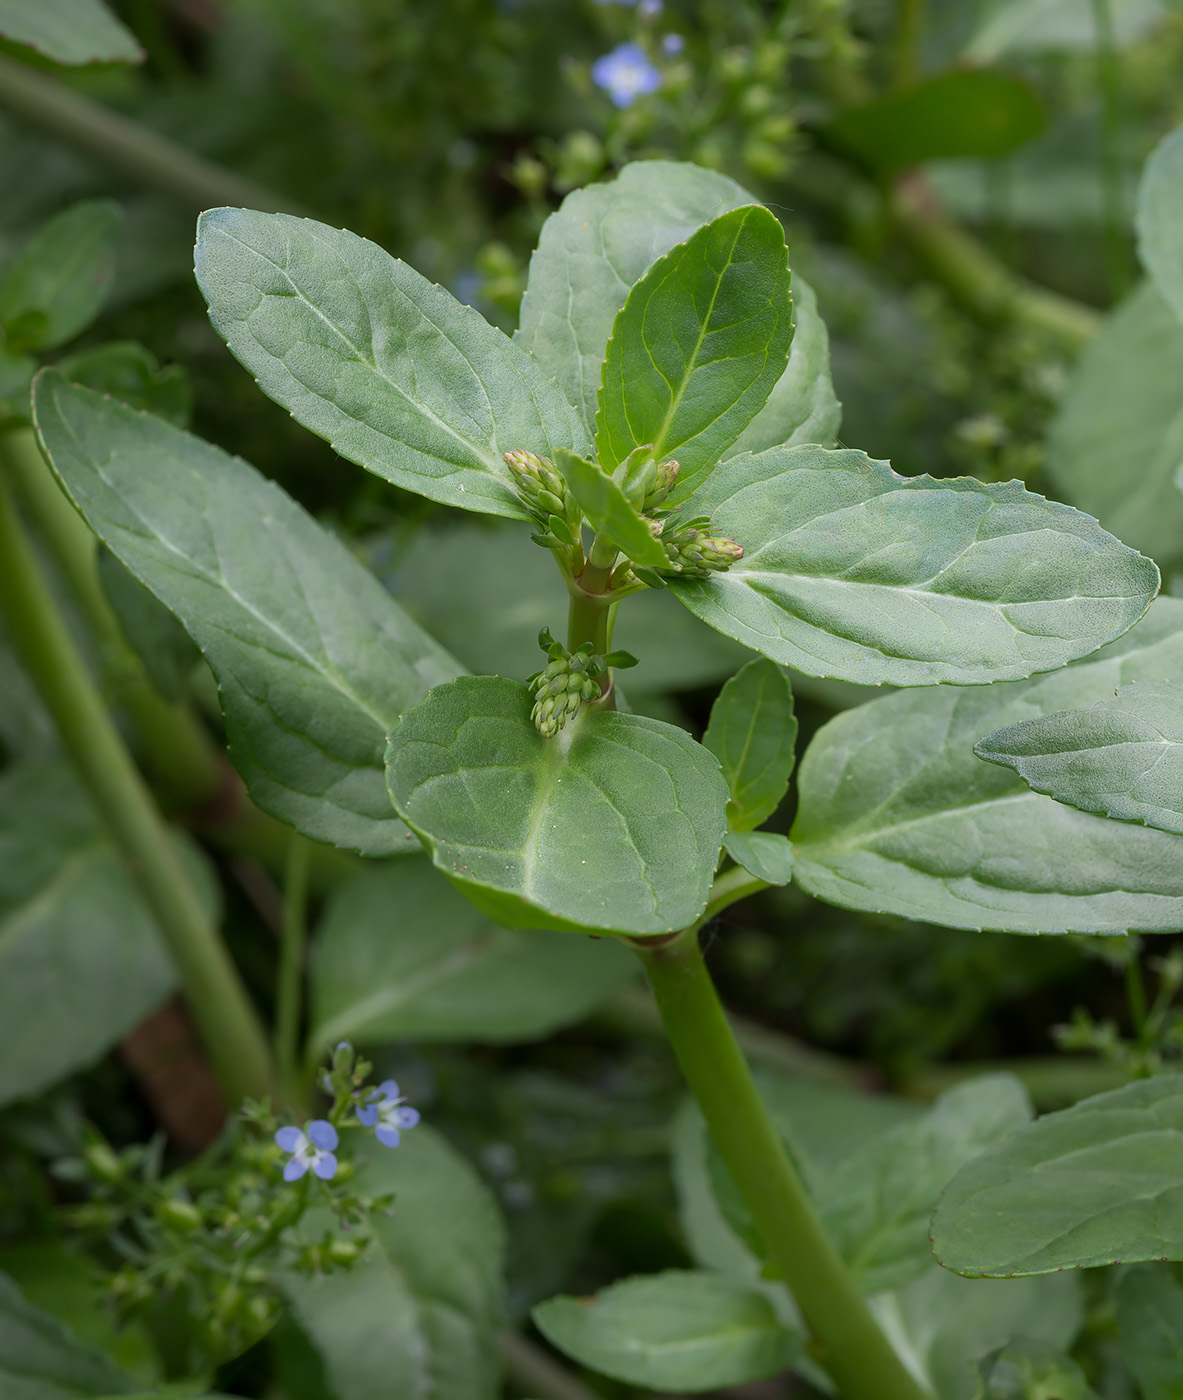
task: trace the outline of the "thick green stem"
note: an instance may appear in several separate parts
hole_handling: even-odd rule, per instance
[[[607,594],[613,564],[618,552],[615,546],[608,546],[597,538],[593,543],[585,566],[579,579],[569,581],[568,648],[572,651],[590,641],[594,653],[604,655],[610,650],[611,634],[617,599]],[[601,679],[601,698],[596,704],[599,709],[614,710],[616,706],[612,673],[609,669]]]
[[[926,16],[926,0],[898,0],[895,34],[893,44],[893,86],[903,88],[915,82],[919,74],[919,63]]]
[[[690,931],[655,949],[635,944],[642,958],[671,1043],[688,1084],[703,1113],[715,1143],[753,1217],[770,1256],[786,1282],[812,1334],[816,1356],[847,1400],[932,1400],[899,1359],[872,1316],[851,1275],[826,1234],[772,1124],[726,1018],[701,955],[696,932]]]
[[[266,1038],[237,972],[141,776],[132,761],[60,615],[16,513],[6,474],[0,467],[0,608],[18,653],[53,718],[68,753],[148,903],[172,957],[201,1038],[230,1104],[245,1096],[260,1097],[272,1091],[273,1078]]]
[[[300,1107],[305,1096],[300,1070],[298,1048],[301,1010],[311,844],[296,833],[291,837],[285,873],[283,916],[276,1000],[275,1051],[279,1079],[287,1102],[295,1110]]]
[[[223,205],[241,206],[271,212],[305,213],[304,208],[294,201],[233,173],[150,130],[69,89],[57,79],[6,57],[0,57],[0,102],[24,118],[148,186],[175,197],[198,210]]]
[[[102,586],[97,564],[97,539],[55,482],[30,429],[17,429],[0,438],[0,450],[20,496],[42,539],[49,547],[74,600],[90,628],[97,646],[99,669],[104,690],[113,703],[125,709],[132,722],[149,773],[162,782],[170,801],[183,808],[198,808],[213,801],[223,789],[223,760],[212,740],[190,708],[164,699],[155,689],[141,661],[129,645]]]

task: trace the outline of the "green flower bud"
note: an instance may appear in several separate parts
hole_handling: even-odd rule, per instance
[[[644,498],[644,508],[649,509],[661,504],[668,496],[673,488],[680,470],[680,465],[675,459],[668,459],[655,465],[652,485]]]
[[[707,577],[711,571],[725,571],[744,554],[743,548],[732,538],[710,535],[711,524],[707,517],[697,517],[674,526],[661,537],[667,556],[667,567],[662,572],[671,572],[682,577],[697,578]]]
[[[335,1239],[329,1244],[327,1252],[329,1260],[339,1266],[347,1266],[353,1263],[361,1253],[362,1246],[354,1241]]]
[[[171,1198],[158,1203],[155,1209],[156,1217],[162,1225],[188,1233],[198,1230],[203,1224],[202,1213],[193,1203],[178,1198]]]
[[[126,1165],[107,1143],[100,1141],[95,1141],[88,1144],[84,1151],[84,1158],[93,1175],[105,1182],[113,1184],[122,1179],[126,1174]]]

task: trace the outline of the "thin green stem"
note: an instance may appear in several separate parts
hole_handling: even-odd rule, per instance
[[[893,85],[897,88],[903,88],[915,82],[919,72],[920,51],[926,17],[927,0],[898,0],[897,14],[893,45]]]
[[[1148,1039],[1149,1014],[1140,956],[1141,948],[1136,935],[1131,935],[1132,945],[1128,951],[1124,967],[1124,976],[1127,1000],[1133,1034],[1138,1044],[1145,1047]]]
[[[506,1330],[500,1334],[499,1345],[508,1378],[524,1393],[538,1396],[542,1400],[599,1400],[599,1397],[539,1347],[517,1332]]]
[[[273,1076],[266,1039],[241,980],[168,831],[105,706],[62,619],[18,517],[6,472],[0,465],[0,607],[16,650],[52,715],[66,749],[152,911],[170,953],[205,1048],[229,1102],[235,1104],[244,1096],[260,1097],[273,1091]]]
[[[275,1055],[280,1082],[289,1105],[298,1113],[305,1097],[299,1063],[299,1033],[301,1016],[311,844],[300,835],[292,834],[285,870],[283,915],[276,999]]]
[[[674,1052],[722,1157],[748,1207],[771,1258],[789,1288],[813,1337],[815,1356],[847,1400],[932,1400],[901,1362],[874,1319],[847,1268],[827,1236],[759,1096],[705,966],[695,931],[688,931],[658,948],[634,944],[642,958]]]
[[[1121,119],[1118,62],[1109,0],[1091,0],[1094,24],[1098,90],[1101,106],[1100,139],[1100,164],[1106,256],[1111,294],[1116,300],[1129,288],[1130,271],[1125,238],[1121,162]]]
[[[223,205],[240,206],[272,212],[306,213],[305,209],[295,201],[228,170],[150,130],[69,89],[58,80],[6,57],[0,57],[0,103],[24,118],[94,156],[141,183],[172,196],[198,210]]]

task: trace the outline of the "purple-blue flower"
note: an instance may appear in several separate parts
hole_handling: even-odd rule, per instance
[[[319,1179],[329,1180],[336,1174],[338,1163],[334,1153],[338,1143],[338,1133],[328,1120],[313,1120],[302,1130],[294,1126],[281,1127],[274,1135],[275,1142],[284,1151],[292,1154],[283,1171],[284,1181],[293,1182],[304,1176],[310,1168]]]
[[[661,47],[664,54],[671,57],[681,53],[684,47],[684,40],[682,35],[675,33],[670,33],[662,38]]]
[[[647,19],[657,17],[662,13],[663,7],[663,0],[640,0],[637,8],[640,16]]]
[[[402,1106],[403,1100],[399,1093],[399,1087],[394,1080],[386,1080],[370,1093],[370,1103],[357,1109],[358,1120],[367,1128],[374,1128],[377,1140],[389,1148],[397,1148],[400,1140],[399,1129],[408,1129],[419,1123],[420,1115],[414,1108]]]
[[[629,106],[638,96],[655,92],[661,85],[662,77],[639,44],[626,41],[593,63],[591,72],[594,83],[605,91],[616,106],[622,108]]]

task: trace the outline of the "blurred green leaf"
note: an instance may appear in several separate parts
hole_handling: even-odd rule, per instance
[[[102,587],[126,638],[141,659],[154,687],[166,698],[177,701],[186,693],[190,679],[200,656],[200,651],[175,615],[105,547],[98,552],[98,570]]]
[[[1173,481],[1183,461],[1183,403],[1178,388],[1183,379],[1183,326],[1154,286],[1147,282],[1110,313],[1097,337],[1084,349],[1048,438],[1048,471],[1057,493],[1092,516],[1125,542],[1167,565],[1183,553],[1183,501]]]
[[[990,63],[1005,55],[1058,51],[1095,50],[1097,43],[1094,0],[995,0],[980,11],[982,18],[965,51],[965,58],[978,63]],[[1106,0],[1115,41],[1124,46],[1140,38],[1163,20],[1166,11],[1159,0]]]
[[[904,478],[860,452],[801,446],[723,461],[689,500],[687,511],[709,516],[716,531],[741,542],[745,555],[725,572],[700,580],[671,579],[670,590],[701,619],[772,659],[809,674],[862,683],[922,686],[946,682],[972,686],[1052,670],[1120,635],[1140,617],[1158,589],[1156,567],[1076,511],[1025,491],[1019,482],[986,484],[972,479]]]
[[[497,677],[469,677],[437,687],[391,731],[387,753],[388,786],[396,809],[429,849],[435,863],[486,915],[507,926],[596,932],[661,933],[687,926],[703,913],[722,840],[727,792],[715,759],[680,729],[636,715],[582,711],[553,739],[543,739],[531,721],[531,695],[525,686]]]
[[[975,1400],[1097,1400],[1080,1367],[1069,1357],[1057,1351],[1021,1343],[994,1351],[979,1360],[980,1390]]]
[[[1183,695],[1176,684],[1136,682],[1119,688],[1115,696],[1085,709],[1059,711],[1002,728],[978,741],[974,752],[988,761],[1013,768],[1032,789],[1078,809],[1126,821],[1137,821],[1164,831],[1183,833]]]
[[[1144,1400],[1177,1400],[1183,1392],[1183,1288],[1165,1269],[1155,1266],[1142,1266],[1123,1271],[1116,1284],[1118,1337],[1122,1356],[1137,1382]]]
[[[966,1165],[949,1185],[933,1217],[933,1253],[946,1268],[965,1275],[999,1277],[1036,1274],[1122,1262],[1183,1258],[1183,1188],[1180,1184],[1178,1144],[1183,1123],[1183,1076],[1173,1075],[1135,1082],[1043,1117]]]
[[[196,269],[216,329],[263,389],[308,429],[327,439],[341,455],[401,487],[460,508],[526,519],[502,454],[519,448],[550,455],[558,445],[584,452],[589,444],[575,412],[536,362],[471,309],[368,240],[311,220],[239,209],[218,209],[205,212],[199,222]]]
[[[139,1389],[139,1384],[114,1364],[104,1353],[83,1343],[55,1317],[28,1304],[13,1281],[0,1272],[0,1389],[7,1400],[91,1400],[97,1396],[129,1395]]]
[[[69,384],[55,371],[45,371],[37,383],[36,412],[40,439],[68,493],[98,535],[133,574],[179,617],[207,658],[219,682],[232,757],[259,806],[312,838],[377,855],[414,851],[418,844],[391,811],[380,773],[384,735],[401,711],[460,668],[412,622],[345,548],[277,487],[240,460],[161,421]]]
[[[78,203],[47,221],[0,277],[0,315],[9,351],[17,353],[50,349],[70,340],[92,323],[104,304],[114,273],[116,239],[122,222],[122,209],[114,201],[102,199]]]
[[[65,357],[57,362],[59,370],[71,381],[119,399],[132,407],[156,414],[179,427],[187,427],[192,407],[192,393],[187,374],[179,365],[159,366],[155,356],[144,346],[130,340],[109,343]]]
[[[626,1279],[588,1298],[555,1297],[533,1309],[534,1322],[550,1342],[582,1364],[611,1377],[653,1389],[699,1392],[770,1377],[787,1368],[802,1348],[804,1338],[782,1326],[764,1292],[718,1273],[671,1270],[662,1273]]]
[[[1163,139],[1152,153],[1144,168],[1139,188],[1137,222],[1140,257],[1159,294],[1171,307],[1179,319],[1183,322],[1183,128],[1178,128]]]
[[[650,445],[657,461],[676,456],[682,468],[668,500],[671,505],[686,499],[765,404],[773,387],[786,370],[793,331],[784,231],[770,211],[755,205],[732,211],[708,223],[654,264],[631,289],[615,320],[604,363],[596,417],[596,446],[600,465],[610,472],[638,446]]]
[[[405,1133],[397,1151],[368,1140],[357,1179],[358,1190],[373,1195],[395,1193],[394,1211],[373,1216],[374,1244],[350,1271],[310,1276],[287,1273],[279,1281],[301,1325],[321,1354],[334,1393],[344,1400],[493,1400],[500,1392],[500,1366],[497,1339],[503,1312],[503,1229],[492,1199],[469,1164],[426,1124]],[[313,1234],[322,1222],[311,1218],[306,1228]]]
[[[56,63],[70,65],[110,62],[140,63],[145,56],[134,36],[100,0],[0,0],[0,36],[14,43],[29,47]]]
[[[876,176],[888,177],[930,160],[970,157],[1000,157],[1035,137],[1044,125],[1043,107],[1033,87],[1018,78],[986,69],[947,72],[855,107],[847,108],[824,130],[826,138]]]
[[[1161,597],[1137,627],[1096,655],[1050,675],[999,687],[900,692],[846,712],[820,729],[801,762],[798,779],[799,809],[792,836],[796,853],[795,882],[818,898],[840,906],[883,911],[958,927],[1022,932],[1172,930],[1183,924],[1183,875],[1177,837],[1132,824],[1104,822],[1033,793],[1015,773],[977,759],[971,746],[985,734],[1025,718],[1095,703],[1132,680],[1183,682],[1183,603]]]
[[[718,757],[731,794],[727,811],[729,828],[739,832],[751,831],[763,824],[783,801],[794,764],[797,727],[791,686],[785,670],[762,656],[749,662],[725,684],[714,704],[702,744]]]
[[[312,1026],[309,1051],[314,1054],[346,1039],[368,1046],[399,1040],[456,1040],[517,1043],[543,1037],[586,1016],[636,974],[635,958],[616,942],[501,929],[487,920],[426,860],[412,858],[359,876],[334,895],[317,933],[311,971]]]

